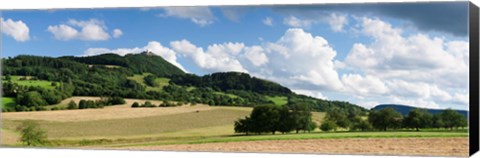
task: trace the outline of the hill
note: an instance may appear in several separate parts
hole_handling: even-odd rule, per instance
[[[93,65],[112,65],[121,66],[129,69],[133,71],[134,73],[139,74],[146,73],[146,72],[154,74],[158,76],[162,76],[163,77],[175,75],[180,75],[184,74],[184,72],[161,57],[153,54],[149,52],[145,52],[138,54],[129,54],[122,57],[116,54],[104,54],[95,56],[79,57],[75,57],[71,56],[61,57],[61,59],[66,59],[76,61],[82,63]]]
[[[380,110],[386,108],[394,108],[395,110],[399,112],[403,115],[408,115],[409,112],[413,109],[418,108],[416,107],[406,105],[394,104],[380,104],[382,105],[378,105],[371,109],[374,110]],[[445,110],[439,109],[435,109],[421,108],[419,109],[427,110],[429,113],[434,114],[440,113],[444,111]],[[462,110],[454,110],[465,116],[466,119],[468,116],[468,111]]]
[[[81,57],[66,56],[57,58],[27,55],[22,55],[12,58],[2,59],[2,75],[9,77],[3,84],[4,97],[16,98],[17,103],[28,103],[24,105],[18,104],[14,107],[5,111],[30,111],[47,110],[45,106],[57,104],[67,98],[74,96],[104,96],[169,101],[173,101],[182,104],[190,103],[195,104],[207,104],[211,106],[244,106],[251,107],[259,105],[274,104],[285,106],[304,105],[315,111],[323,112],[333,108],[339,108],[351,114],[365,112],[366,109],[351,103],[340,101],[331,101],[295,94],[288,88],[274,82],[237,72],[219,72],[202,76],[198,76],[194,74],[187,74],[161,57],[149,52],[121,56],[114,54],[104,54],[95,56]],[[26,77],[35,78],[35,82],[52,83],[52,88],[46,88],[41,86],[21,84],[15,77]]]

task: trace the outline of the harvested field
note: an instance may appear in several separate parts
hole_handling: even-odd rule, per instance
[[[102,109],[86,109],[68,110],[50,111],[28,112],[16,112],[2,113],[2,119],[9,120],[24,120],[28,119],[45,121],[66,122],[92,121],[95,120],[119,119],[130,118],[139,118],[153,116],[167,115],[185,113],[191,113],[197,111],[207,111],[212,110],[217,108],[206,105],[187,106],[173,107],[142,108],[131,108],[130,105],[134,102],[138,102],[143,104],[146,100],[130,99],[125,99],[127,103],[123,105],[109,106]],[[73,100],[77,102],[81,99],[91,100],[95,100],[100,99],[97,97],[75,97],[67,101]],[[157,105],[161,103],[161,101],[151,101],[152,103]],[[61,102],[67,102],[66,100]]]
[[[281,153],[304,153],[327,154],[355,154],[378,155],[399,155],[422,156],[468,156],[468,137],[456,137],[454,138],[358,138],[336,139],[317,139],[295,140],[278,140],[256,141],[231,142],[219,143],[193,144],[165,145],[134,147],[128,147],[125,149],[144,150],[165,150],[188,151],[206,151],[229,152],[258,152]]]

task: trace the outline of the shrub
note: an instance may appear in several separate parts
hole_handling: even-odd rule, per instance
[[[76,103],[72,100],[68,103],[68,105],[67,109],[71,110],[74,109],[78,109],[78,107]]]
[[[132,108],[136,108],[140,107],[140,104],[138,102],[134,102],[131,106]]]
[[[47,138],[45,131],[40,128],[38,124],[38,123],[31,121],[23,121],[21,125],[17,127],[17,129],[21,134],[21,142],[28,146],[37,146],[46,144]]]

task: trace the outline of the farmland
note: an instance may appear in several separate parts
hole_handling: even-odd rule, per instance
[[[155,79],[154,82],[157,85],[155,86],[149,86],[145,84],[144,78],[149,75],[153,75],[150,73],[144,73],[142,74],[136,74],[133,76],[127,78],[134,81],[135,81],[140,84],[146,86],[146,90],[149,91],[160,91],[164,88],[163,87],[170,85],[169,84],[170,79],[166,78],[162,78],[160,77]]]
[[[4,108],[11,108],[16,105],[15,100],[14,98],[8,97],[2,97],[2,104],[1,108],[3,109]]]
[[[1,144],[9,146],[19,146],[18,138],[19,136],[15,129],[22,120],[35,120],[40,124],[41,128],[47,131],[48,138],[52,143],[48,146],[83,148],[128,149],[151,150],[181,150],[204,151],[234,151],[279,152],[332,153],[351,152],[340,145],[353,141],[357,143],[353,145],[361,146],[375,142],[375,146],[369,146],[372,150],[355,151],[350,153],[371,154],[383,154],[367,151],[378,151],[379,146],[385,147],[394,142],[404,142],[399,146],[388,146],[393,149],[406,150],[413,146],[406,142],[419,145],[435,142],[451,141],[461,146],[465,144],[468,134],[466,129],[448,130],[426,129],[418,132],[405,130],[396,130],[384,132],[353,132],[349,131],[323,132],[317,129],[309,133],[298,133],[267,135],[251,135],[235,134],[233,128],[233,121],[248,115],[252,109],[248,107],[233,107],[200,105],[192,106],[187,105],[178,107],[146,108],[130,108],[132,102],[143,102],[147,100],[131,99],[126,99],[126,103],[122,105],[111,106],[100,109],[69,110],[7,113],[3,113],[2,140]],[[259,147],[257,146],[264,143],[297,144],[304,144],[302,149],[277,147],[273,148]],[[320,124],[326,113],[313,112],[312,118],[315,123]],[[78,101],[82,99],[93,100],[99,99],[99,97],[72,97],[60,102]],[[417,155],[434,154],[434,151],[417,151]],[[248,148],[240,148],[228,147],[232,144],[248,146]],[[330,143],[337,142],[336,148],[328,147],[324,143]],[[399,153],[400,151],[384,152],[388,154]],[[151,101],[155,104],[160,104],[162,101]],[[441,156],[446,153],[436,153]],[[305,146],[306,142],[312,145]],[[453,151],[457,148],[448,148]],[[463,152],[457,156],[462,156]]]
[[[27,86],[36,86],[44,88],[51,89],[55,88],[55,86],[52,86],[52,82],[51,81],[41,80],[35,80],[30,76],[11,76],[10,82],[11,80],[13,83],[17,83],[18,85]]]

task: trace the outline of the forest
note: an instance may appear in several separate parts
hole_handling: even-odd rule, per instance
[[[67,56],[58,58],[27,55],[22,55],[2,59],[3,97],[13,98],[16,103],[13,107],[5,107],[1,110],[6,112],[23,111],[35,111],[48,110],[45,106],[56,104],[65,99],[74,96],[97,96],[107,98],[119,97],[124,98],[146,99],[177,102],[193,104],[207,104],[213,106],[245,106],[250,107],[275,104],[269,97],[283,97],[287,105],[300,104],[307,107],[313,111],[324,112],[334,107],[350,113],[357,113],[366,112],[365,108],[346,102],[325,100],[302,95],[296,94],[289,89],[277,83],[251,76],[245,73],[235,72],[219,72],[201,76],[185,73],[159,56],[154,55],[149,52],[144,52],[139,54],[131,54],[124,56],[112,54],[105,54],[96,56],[82,57]],[[21,80],[34,81],[42,81],[52,84],[43,86],[19,84]],[[159,90],[152,90],[148,88],[158,86],[155,79],[163,78],[169,81]],[[132,80],[131,76],[147,74],[141,82]]]

